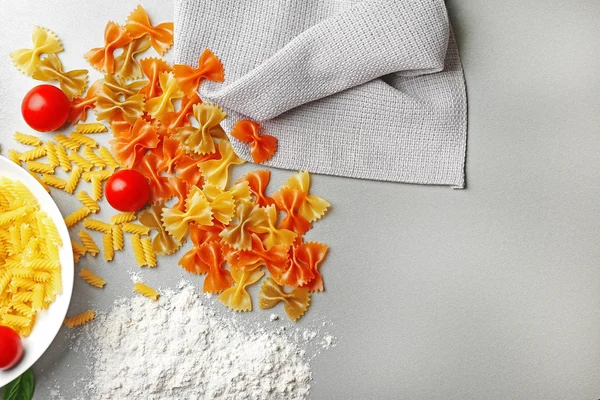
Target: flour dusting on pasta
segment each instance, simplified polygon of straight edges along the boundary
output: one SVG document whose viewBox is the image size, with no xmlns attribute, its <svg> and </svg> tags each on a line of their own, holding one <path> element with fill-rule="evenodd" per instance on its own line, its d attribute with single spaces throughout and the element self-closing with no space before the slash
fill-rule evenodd
<svg viewBox="0 0 600 400">
<path fill-rule="evenodd" d="M 94 399 L 138 398 L 143 393 L 146 399 L 185 398 L 252 399 L 305 399 L 309 397 L 311 373 L 309 352 L 314 358 L 319 350 L 331 347 L 332 339 L 319 329 L 310 331 L 275 322 L 249 327 L 247 323 L 240 325 L 236 316 L 215 314 L 214 301 L 191 284 L 182 281 L 175 290 L 162 290 L 158 301 L 151 301 L 139 295 L 118 300 L 107 314 L 98 316 L 96 323 L 73 333 L 73 351 L 85 353 L 85 359 L 94 376 L 80 397 Z M 76 340 L 84 337 L 91 340 Z"/>
</svg>

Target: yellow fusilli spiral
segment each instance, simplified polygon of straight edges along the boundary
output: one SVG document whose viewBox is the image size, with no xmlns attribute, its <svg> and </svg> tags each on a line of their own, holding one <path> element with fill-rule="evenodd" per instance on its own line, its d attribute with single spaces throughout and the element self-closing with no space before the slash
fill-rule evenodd
<svg viewBox="0 0 600 400">
<path fill-rule="evenodd" d="M 80 143 L 76 142 L 70 138 L 62 134 L 55 134 L 53 138 L 58 143 L 62 145 L 68 149 L 73 151 L 77 151 L 80 147 Z"/>
<path fill-rule="evenodd" d="M 46 155 L 46 151 L 45 147 L 41 146 L 39 146 L 32 149 L 30 150 L 19 154 L 19 160 L 24 162 L 34 160 L 42 157 Z"/>
<path fill-rule="evenodd" d="M 117 225 L 114 225 L 111 232 L 113 241 L 113 248 L 116 250 L 122 250 L 124 246 L 124 244 L 123 231 L 121 227 Z"/>
<path fill-rule="evenodd" d="M 13 162 L 20 165 L 21 162 L 20 155 L 16 150 L 12 149 L 11 148 L 8 152 L 8 158 Z"/>
<path fill-rule="evenodd" d="M 79 276 L 85 281 L 91 285 L 99 288 L 103 288 L 103 287 L 106 283 L 106 281 L 89 270 L 83 267 L 79 273 Z"/>
<path fill-rule="evenodd" d="M 145 238 L 141 240 L 141 241 L 144 253 L 145 263 L 147 266 L 152 267 L 156 267 L 157 263 L 156 255 L 152 247 L 152 242 L 150 238 Z"/>
<path fill-rule="evenodd" d="M 96 133 L 107 132 L 108 130 L 106 126 L 101 123 L 80 123 L 75 126 L 75 131 L 79 133 L 86 134 L 91 134 Z"/>
<path fill-rule="evenodd" d="M 66 185 L 66 181 L 65 180 L 52 175 L 44 174 L 42 174 L 40 178 L 44 183 L 50 186 L 60 189 L 64 189 Z"/>
<path fill-rule="evenodd" d="M 100 157 L 94 153 L 93 149 L 87 146 L 86 145 L 83 149 L 83 156 L 96 167 L 99 168 L 105 168 L 106 164 L 104 160 Z"/>
<path fill-rule="evenodd" d="M 146 265 L 146 260 L 144 251 L 140 236 L 136 234 L 131 236 L 131 242 L 137 264 L 140 266 L 142 266 Z"/>
<path fill-rule="evenodd" d="M 71 227 L 73 226 L 91 214 L 91 210 L 87 207 L 85 205 L 80 208 L 67 216 L 64 220 L 67 227 Z"/>
<path fill-rule="evenodd" d="M 86 252 L 95 257 L 100 251 L 98 247 L 93 240 L 91 236 L 87 231 L 84 230 L 80 230 L 78 234 L 82 242 L 82 243 L 86 250 Z"/>
<path fill-rule="evenodd" d="M 42 144 L 42 141 L 37 137 L 33 135 L 24 134 L 17 131 L 14 135 L 14 139 L 19 142 L 26 145 L 34 146 L 38 146 Z"/>
<path fill-rule="evenodd" d="M 144 296 L 156 301 L 159 298 L 160 294 L 154 289 L 142 283 L 138 282 L 134 284 L 134 291 L 138 292 Z"/>
<path fill-rule="evenodd" d="M 103 235 L 103 241 L 104 257 L 105 261 L 109 261 L 113 260 L 114 256 L 114 251 L 112 233 L 107 233 Z"/>
<path fill-rule="evenodd" d="M 88 323 L 96 318 L 96 314 L 93 310 L 89 310 L 84 312 L 73 317 L 67 318 L 65 319 L 65 323 L 68 328 L 72 328 L 74 327 L 83 325 Z"/>
<path fill-rule="evenodd" d="M 74 142 L 78 143 L 78 144 L 94 148 L 98 147 L 98 143 L 93 139 L 83 134 L 76 132 L 72 132 L 69 138 Z"/>
<path fill-rule="evenodd" d="M 93 213 L 98 213 L 96 212 L 100 211 L 100 207 L 98 203 L 91 198 L 85 191 L 79 191 L 76 196 L 79 201 Z"/>
<path fill-rule="evenodd" d="M 99 200 L 102 198 L 103 192 L 103 186 L 102 180 L 101 180 L 94 175 L 91 179 L 92 188 L 92 192 L 91 197 L 95 200 Z"/>
<path fill-rule="evenodd" d="M 74 151 L 70 151 L 68 155 L 68 159 L 75 164 L 80 166 L 84 171 L 89 171 L 94 167 L 93 164 Z"/>
<path fill-rule="evenodd" d="M 83 173 L 82 168 L 77 165 L 75 165 L 68 178 L 64 189 L 67 193 L 72 194 L 73 194 L 79 182 L 79 180 L 82 174 Z"/>
<path fill-rule="evenodd" d="M 130 222 L 136 219 L 137 218 L 135 212 L 125 212 L 127 213 L 122 213 L 116 214 L 110 217 L 110 222 L 113 224 L 120 224 Z"/>
<path fill-rule="evenodd" d="M 54 168 L 52 165 L 36 161 L 30 161 L 26 163 L 26 168 L 30 171 L 38 173 L 49 174 L 54 174 Z"/>
<path fill-rule="evenodd" d="M 67 152 L 65 147 L 60 144 L 54 144 L 55 152 L 56 150 L 56 155 L 59 161 L 60 166 L 65 172 L 69 172 L 71 169 L 71 162 L 67 155 Z"/>
<path fill-rule="evenodd" d="M 88 218 L 84 220 L 83 224 L 85 228 L 97 231 L 104 233 L 110 233 L 112 229 L 112 225 L 105 222 L 93 219 Z"/>
<path fill-rule="evenodd" d="M 49 164 L 53 167 L 58 167 L 60 164 L 60 162 L 57 155 L 57 151 L 55 146 L 53 142 L 47 141 L 44 145 L 46 149 L 46 153 L 48 160 Z"/>
<path fill-rule="evenodd" d="M 103 146 L 100 146 L 98 150 L 99 155 L 110 169 L 114 170 L 120 167 L 120 165 L 115 159 L 107 148 Z"/>
<path fill-rule="evenodd" d="M 88 171 L 83 174 L 83 179 L 87 181 L 87 182 L 91 182 L 92 177 L 96 177 L 98 179 L 102 181 L 107 180 L 112 175 L 112 171 L 108 170 L 104 170 L 102 171 Z"/>
<path fill-rule="evenodd" d="M 149 234 L 150 232 L 150 228 L 145 226 L 133 223 L 125 223 L 121 225 L 123 230 L 124 231 L 128 233 L 140 235 L 145 236 Z"/>
</svg>

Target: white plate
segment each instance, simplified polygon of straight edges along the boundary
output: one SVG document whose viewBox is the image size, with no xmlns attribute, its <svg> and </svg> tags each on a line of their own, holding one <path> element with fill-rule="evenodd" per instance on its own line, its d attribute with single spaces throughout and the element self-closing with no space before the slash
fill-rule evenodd
<svg viewBox="0 0 600 400">
<path fill-rule="evenodd" d="M 52 198 L 44 189 L 28 172 L 4 157 L 0 156 L 0 177 L 7 177 L 13 180 L 18 180 L 25 184 L 38 201 L 40 207 L 54 222 L 62 240 L 63 244 L 59 250 L 61 265 L 62 283 L 63 289 L 61 294 L 57 296 L 55 302 L 50 305 L 48 309 L 38 312 L 36 322 L 30 336 L 23 339 L 24 353 L 23 357 L 19 364 L 7 371 L 0 371 L 0 388 L 20 375 L 37 361 L 49 347 L 62 325 L 68 309 L 73 289 L 74 271 L 74 263 L 69 233 L 59 210 Z"/>
</svg>

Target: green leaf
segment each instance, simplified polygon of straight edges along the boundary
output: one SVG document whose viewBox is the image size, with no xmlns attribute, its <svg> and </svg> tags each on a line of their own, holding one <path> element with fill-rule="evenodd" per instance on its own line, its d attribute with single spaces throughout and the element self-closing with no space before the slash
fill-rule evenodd
<svg viewBox="0 0 600 400">
<path fill-rule="evenodd" d="M 35 385 L 35 379 L 33 373 L 31 369 L 29 369 L 20 376 L 5 386 L 3 392 L 3 400 L 31 400 L 33 397 Z"/>
</svg>

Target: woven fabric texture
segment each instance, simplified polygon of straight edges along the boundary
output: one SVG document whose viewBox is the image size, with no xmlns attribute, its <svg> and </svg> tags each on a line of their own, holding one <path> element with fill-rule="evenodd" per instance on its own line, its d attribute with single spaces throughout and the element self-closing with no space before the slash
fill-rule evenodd
<svg viewBox="0 0 600 400">
<path fill-rule="evenodd" d="M 305 169 L 311 172 L 359 178 L 425 184 L 447 185 L 463 189 L 467 127 L 466 118 L 467 104 L 464 78 L 459 56 L 443 0 L 268 0 L 175 0 L 175 62 L 195 66 L 202 51 L 208 47 L 222 60 L 225 70 L 225 83 L 203 82 L 200 89 L 201 99 L 222 106 L 229 116 L 223 123 L 227 132 L 238 119 L 250 119 L 260 123 L 265 132 L 278 138 L 280 148 L 266 165 L 288 169 Z M 231 138 L 235 152 L 243 158 L 251 161 L 248 145 Z"/>
</svg>

